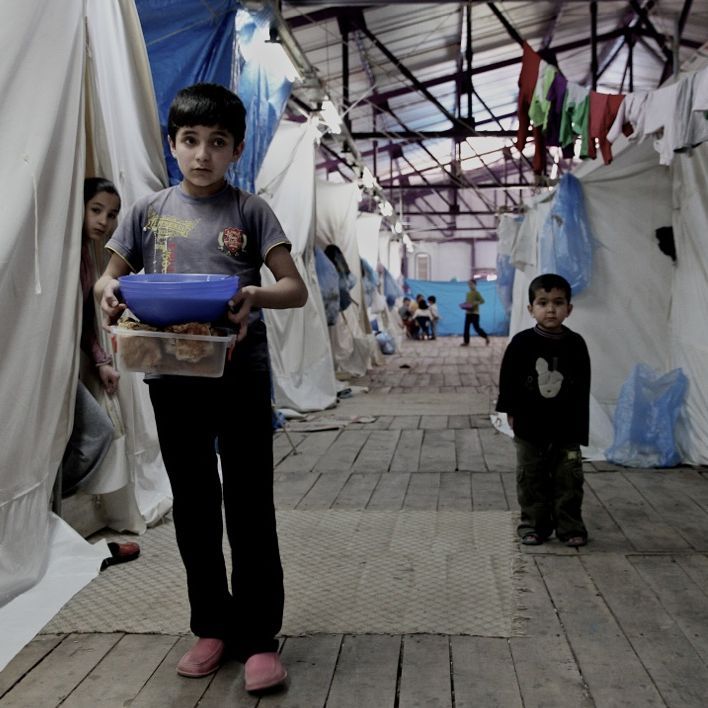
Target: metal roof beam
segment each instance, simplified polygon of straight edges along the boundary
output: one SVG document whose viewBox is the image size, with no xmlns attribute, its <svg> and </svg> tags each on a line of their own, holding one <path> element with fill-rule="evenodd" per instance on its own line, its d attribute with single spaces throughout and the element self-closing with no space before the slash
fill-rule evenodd
<svg viewBox="0 0 708 708">
<path fill-rule="evenodd" d="M 472 68 L 471 75 L 476 75 L 485 73 L 521 63 L 521 54 L 515 57 Z M 418 82 L 421 87 L 429 88 L 447 83 L 458 82 L 462 81 L 465 75 L 464 70 Z M 382 103 L 390 99 L 411 93 L 416 90 L 410 86 L 406 86 L 379 93 L 377 96 L 369 98 L 370 102 Z M 589 37 L 554 46 L 548 50 L 558 54 L 587 46 L 591 43 Z M 625 31 L 621 28 L 602 33 L 597 36 L 598 41 L 602 41 L 622 37 Z M 687 42 L 684 46 L 690 46 Z"/>
<path fill-rule="evenodd" d="M 469 137 L 515 137 L 517 133 L 515 130 L 493 130 L 479 131 L 472 129 L 451 128 L 446 130 L 434 131 L 417 131 L 408 129 L 402 130 L 364 131 L 354 131 L 350 134 L 354 140 L 393 139 L 402 139 L 414 141 L 420 141 L 430 139 L 449 139 L 462 141 Z"/>
<path fill-rule="evenodd" d="M 548 49 L 552 40 L 557 26 L 561 18 L 564 2 L 564 0 L 556 0 L 556 2 L 551 20 L 539 48 L 544 49 Z"/>
<path fill-rule="evenodd" d="M 495 6 L 494 2 L 487 2 L 488 6 L 499 21 L 504 27 L 511 38 L 520 45 L 523 46 L 524 40 L 513 26 Z"/>
<path fill-rule="evenodd" d="M 397 184 L 381 183 L 382 189 L 388 189 L 392 188 L 404 190 L 421 191 L 431 190 L 456 189 L 490 190 L 511 189 L 533 189 L 539 186 L 527 183 L 506 183 L 502 184 L 490 183 L 479 183 L 461 184 L 447 182 L 449 183 L 431 183 L 428 185 L 410 184 L 406 185 L 402 184 Z M 553 186 L 550 181 L 545 185 L 540 186 Z"/>
<path fill-rule="evenodd" d="M 469 127 L 466 122 L 456 117 L 451 113 L 447 109 L 425 86 L 421 84 L 409 69 L 367 28 L 363 21 L 361 25 L 356 27 L 367 36 L 372 42 L 402 74 L 406 77 L 413 87 L 413 88 L 421 93 L 454 125 L 462 127 Z"/>
<path fill-rule="evenodd" d="M 657 31 L 650 19 L 645 8 L 641 7 L 638 0 L 630 0 L 630 4 L 637 14 L 639 18 L 651 37 L 655 40 L 667 61 L 673 63 L 673 55 L 670 49 L 666 46 L 665 37 Z"/>
</svg>

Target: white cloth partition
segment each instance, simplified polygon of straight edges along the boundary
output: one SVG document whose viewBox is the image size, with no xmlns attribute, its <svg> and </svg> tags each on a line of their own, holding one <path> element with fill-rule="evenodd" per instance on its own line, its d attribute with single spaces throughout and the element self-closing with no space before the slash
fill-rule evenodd
<svg viewBox="0 0 708 708">
<path fill-rule="evenodd" d="M 322 410 L 337 403 L 333 360 L 328 338 L 326 318 L 314 264 L 314 191 L 315 187 L 314 140 L 317 132 L 312 124 L 281 121 L 266 156 L 256 181 L 257 191 L 272 207 L 292 244 L 292 257 L 308 289 L 308 300 L 304 307 L 291 310 L 265 310 L 268 332 L 270 356 L 276 405 L 301 411 Z M 273 276 L 265 266 L 261 273 L 263 284 L 273 282 Z"/>
<path fill-rule="evenodd" d="M 336 371 L 344 375 L 363 376 L 377 356 L 378 349 L 368 321 L 364 300 L 356 222 L 358 209 L 359 191 L 357 185 L 352 183 L 344 184 L 316 181 L 316 242 L 323 249 L 330 244 L 338 246 L 345 258 L 350 270 L 358 281 L 351 290 L 352 304 L 340 314 L 336 324 L 329 329 Z"/>
<path fill-rule="evenodd" d="M 675 187 L 674 228 L 677 256 L 672 289 L 670 326 L 667 332 L 671 348 L 671 367 L 682 367 L 690 382 L 684 412 L 680 420 L 677 433 L 679 447 L 684 461 L 694 464 L 708 465 L 708 329 L 705 323 L 705 314 L 708 310 L 708 191 L 708 144 L 702 144 L 689 155 L 677 155 L 673 162 Z"/>
<path fill-rule="evenodd" d="M 644 363 L 661 373 L 680 367 L 689 380 L 686 398 L 675 431 L 683 463 L 708 465 L 708 331 L 704 323 L 708 298 L 708 142 L 670 156 L 671 166 L 660 165 L 660 156 L 656 151 L 655 134 L 641 140 L 629 142 L 623 135 L 613 144 L 614 161 L 608 166 L 597 160 L 584 162 L 573 174 L 581 181 L 589 220 L 596 243 L 591 281 L 587 290 L 574 298 L 575 309 L 567 324 L 581 333 L 588 343 L 592 364 L 591 445 L 603 452 L 613 440 L 611 420 L 622 385 L 636 363 Z M 518 267 L 515 278 L 511 334 L 532 324 L 526 313 L 528 283 L 539 268 L 534 264 L 538 235 L 547 207 L 537 201 L 530 203 L 527 216 L 516 234 L 502 229 L 499 252 L 511 254 Z M 658 248 L 657 228 L 672 226 L 677 258 L 675 262 Z M 676 115 L 674 120 L 705 124 L 702 101 L 695 102 L 693 115 Z M 704 82 L 708 73 L 705 58 L 699 58 L 691 67 Z M 671 129 L 680 132 L 687 127 L 674 124 Z"/>
<path fill-rule="evenodd" d="M 4 335 L 0 341 L 0 450 L 0 669 L 47 620 L 47 607 L 59 607 L 98 572 L 100 559 L 109 555 L 104 542 L 92 547 L 48 511 L 53 483 L 72 427 L 81 317 L 79 275 L 85 165 L 114 179 L 122 193 L 124 207 L 138 194 L 159 186 L 164 175 L 151 83 L 145 83 L 148 60 L 133 1 L 37 0 L 30 3 L 8 3 L 0 27 L 0 45 L 7 60 L 0 67 L 0 89 L 3 101 L 0 147 L 5 164 L 0 176 L 2 231 L 0 238 L 0 297 Z M 159 517 L 170 504 L 169 491 L 158 476 L 135 479 L 134 487 L 124 486 L 128 498 L 114 505 L 121 517 L 129 502 L 131 516 L 144 528 L 147 510 Z M 134 471 L 152 456 L 143 434 L 125 445 L 133 450 Z M 128 405 L 130 417 L 143 415 L 135 396 Z M 86 129 L 96 126 L 87 157 Z"/>
<path fill-rule="evenodd" d="M 71 429 L 78 359 L 80 234 L 83 208 L 82 183 L 85 156 L 83 94 L 82 89 L 85 46 L 83 0 L 38 0 L 32 3 L 13 3 L 5 8 L 0 30 L 0 45 L 7 60 L 0 65 L 0 92 L 3 102 L 0 148 L 4 164 L 0 176 L 0 212 L 3 228 L 0 237 L 0 295 L 3 335 L 0 339 L 0 450 L 0 605 L 30 587 L 42 576 L 48 562 L 49 518 L 48 506 L 53 482 Z"/>
<path fill-rule="evenodd" d="M 88 133 L 91 150 L 88 161 L 94 174 L 112 179 L 121 194 L 124 212 L 137 198 L 167 186 L 167 176 L 151 75 L 138 15 L 133 0 L 89 0 L 86 7 L 89 51 L 88 56 Z M 142 375 L 124 372 L 121 376 L 116 405 L 107 405 L 117 432 L 108 456 L 84 490 L 91 494 L 101 494 L 101 510 L 105 524 L 115 529 L 142 533 L 147 526 L 158 521 L 172 506 L 171 490 L 162 459 L 149 394 Z M 86 377 L 86 384 L 100 401 L 105 398 L 97 378 Z M 111 351 L 106 332 L 102 332 L 104 350 Z"/>
<path fill-rule="evenodd" d="M 382 218 L 379 214 L 365 213 L 360 213 L 357 218 L 356 223 L 357 243 L 360 255 L 375 271 L 379 257 L 379 235 Z"/>
</svg>

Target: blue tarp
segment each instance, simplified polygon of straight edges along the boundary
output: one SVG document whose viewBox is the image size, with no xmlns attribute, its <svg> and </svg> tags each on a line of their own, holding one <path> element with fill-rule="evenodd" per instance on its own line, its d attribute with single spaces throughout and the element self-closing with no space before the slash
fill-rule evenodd
<svg viewBox="0 0 708 708">
<path fill-rule="evenodd" d="M 267 67 L 255 60 L 247 60 L 252 43 L 263 43 L 263 37 L 267 36 L 273 15 L 271 7 L 266 7 L 258 12 L 240 11 L 237 18 L 238 54 L 234 59 L 238 64 L 236 72 L 237 79 L 235 90 L 245 105 L 247 121 L 245 147 L 242 156 L 229 173 L 229 182 L 247 191 L 255 193 L 255 181 L 290 95 L 292 83 L 283 76 L 276 66 Z M 265 45 L 266 49 L 277 49 L 272 45 Z"/>
<path fill-rule="evenodd" d="M 435 295 L 441 319 L 438 323 L 438 336 L 462 336 L 464 324 L 465 313 L 458 305 L 464 301 L 469 288 L 466 282 L 448 281 L 427 281 L 406 279 L 407 295 L 414 298 L 418 294 L 423 294 L 426 298 L 430 295 Z M 477 288 L 485 300 L 485 304 L 480 306 L 480 323 L 482 327 L 488 334 L 498 336 L 507 336 L 509 331 L 509 318 L 498 295 L 495 281 L 477 281 Z M 471 327 L 470 332 L 471 336 L 477 336 Z"/>
<path fill-rule="evenodd" d="M 167 141 L 167 114 L 173 98 L 180 89 L 198 82 L 218 83 L 227 87 L 231 85 L 235 14 L 241 4 L 235 0 L 211 0 L 207 3 L 196 0 L 135 0 L 147 49 L 158 107 L 158 113 L 163 136 L 167 166 L 171 184 L 177 184 L 181 178 L 176 162 L 170 153 Z"/>
</svg>

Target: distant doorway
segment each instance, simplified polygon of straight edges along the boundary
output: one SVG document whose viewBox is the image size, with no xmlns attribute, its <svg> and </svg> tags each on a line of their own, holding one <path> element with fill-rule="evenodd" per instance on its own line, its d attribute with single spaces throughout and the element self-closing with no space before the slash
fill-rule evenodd
<svg viewBox="0 0 708 708">
<path fill-rule="evenodd" d="M 423 280 L 430 280 L 430 254 L 418 253 L 415 257 L 415 265 L 416 279 Z"/>
</svg>

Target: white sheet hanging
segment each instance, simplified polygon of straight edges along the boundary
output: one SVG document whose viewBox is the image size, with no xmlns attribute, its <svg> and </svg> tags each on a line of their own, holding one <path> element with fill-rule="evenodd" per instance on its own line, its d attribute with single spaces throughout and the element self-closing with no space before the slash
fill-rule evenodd
<svg viewBox="0 0 708 708">
<path fill-rule="evenodd" d="M 586 209 L 596 243 L 591 283 L 585 291 L 573 299 L 574 309 L 566 324 L 586 338 L 592 365 L 590 445 L 594 454 L 604 450 L 612 441 L 611 418 L 621 386 L 635 364 L 641 360 L 657 370 L 666 371 L 670 364 L 670 342 L 669 313 L 671 301 L 671 285 L 674 267 L 670 259 L 659 251 L 655 235 L 656 228 L 672 224 L 670 170 L 660 165 L 650 140 L 627 149 L 627 140 L 622 137 L 616 143 L 615 159 L 609 166 L 587 161 L 574 172 L 582 183 Z M 527 311 L 528 299 L 527 289 L 531 279 L 538 274 L 536 266 L 527 265 L 515 278 L 510 334 L 534 325 Z M 525 247 L 525 252 L 532 252 L 545 213 L 550 206 L 549 202 L 531 206 L 526 218 L 529 243 Z"/>
<path fill-rule="evenodd" d="M 9 60 L 0 66 L 0 86 L 4 105 L 0 146 L 5 164 L 0 174 L 2 233 L 0 237 L 0 300 L 4 311 L 0 377 L 0 564 L 0 634 L 3 646 L 0 668 L 46 621 L 47 604 L 42 595 L 44 586 L 51 587 L 52 600 L 58 608 L 97 573 L 106 548 L 93 548 L 74 534 L 72 544 L 65 544 L 63 522 L 56 521 L 61 532 L 53 536 L 49 504 L 53 482 L 72 426 L 81 318 L 79 275 L 84 169 L 89 161 L 118 183 L 126 206 L 132 189 L 152 189 L 162 179 L 154 167 L 161 158 L 160 142 L 144 136 L 157 134 L 151 85 L 137 90 L 147 65 L 144 44 L 133 1 L 37 0 L 31 3 L 11 3 L 0 26 L 0 45 Z M 129 494 L 131 514 L 142 527 L 164 513 L 167 497 L 157 478 L 143 474 Z M 87 158 L 85 138 L 87 111 L 102 125 Z M 139 435 L 133 444 L 135 464 L 144 470 L 151 451 Z M 56 581 L 65 560 L 71 576 L 81 555 L 83 569 L 69 582 Z M 21 623 L 21 636 L 6 630 Z M 134 398 L 130 415 L 140 415 Z M 119 503 L 122 524 L 126 503 Z M 41 598 L 36 609 L 31 598 Z"/>
<path fill-rule="evenodd" d="M 356 224 L 358 208 L 359 192 L 357 185 L 352 183 L 340 184 L 317 180 L 316 185 L 316 242 L 323 249 L 330 244 L 336 244 L 343 253 L 350 270 L 357 280 L 351 291 L 352 303 L 339 317 L 336 324 L 330 328 L 330 339 L 337 372 L 344 375 L 363 376 L 377 355 L 378 347 L 372 334 L 365 307 Z"/>
<path fill-rule="evenodd" d="M 61 3 L 39 0 L 33 3 L 13 3 L 0 26 L 0 46 L 8 60 L 0 65 L 0 91 L 4 101 L 0 149 L 4 163 L 0 176 L 0 223 L 0 295 L 3 335 L 0 339 L 0 450 L 0 605 L 33 585 L 45 571 L 49 546 L 49 501 L 54 478 L 70 433 L 78 365 L 80 233 L 83 209 L 82 182 L 85 153 L 82 92 L 85 47 L 83 0 L 69 0 Z M 27 110 L 31 106 L 38 107 L 37 86 L 41 78 L 41 110 Z"/>
<path fill-rule="evenodd" d="M 267 153 L 256 181 L 257 192 L 272 206 L 292 244 L 292 257 L 308 289 L 308 300 L 304 307 L 291 310 L 265 310 L 265 317 L 268 330 L 269 347 L 276 406 L 302 411 L 321 410 L 337 403 L 333 361 L 328 339 L 325 313 L 314 264 L 314 149 L 315 129 L 311 124 L 281 121 Z M 264 284 L 273 282 L 273 275 L 265 266 L 260 273 Z"/>
<path fill-rule="evenodd" d="M 115 183 L 121 195 L 124 213 L 134 200 L 168 185 L 151 74 L 138 15 L 133 0 L 120 0 L 108 3 L 98 0 L 88 0 L 86 7 L 88 36 L 88 90 L 90 151 L 88 162 L 96 175 L 105 176 Z M 142 533 L 148 525 L 157 521 L 172 507 L 171 491 L 162 460 L 154 417 L 147 388 L 140 374 L 122 373 L 116 403 L 111 407 L 117 430 L 124 430 L 124 435 L 116 438 L 107 458 L 85 492 L 102 494 L 101 509 L 105 525 L 116 529 Z M 104 349 L 110 352 L 110 342 L 105 332 L 101 332 Z M 100 399 L 103 393 L 94 386 L 93 393 Z"/>
<path fill-rule="evenodd" d="M 708 464 L 708 329 L 705 324 L 705 314 L 708 310 L 708 203 L 705 198 L 708 193 L 708 144 L 702 144 L 689 155 L 677 155 L 673 163 L 675 180 L 673 222 L 677 259 L 673 282 L 670 321 L 668 329 L 671 349 L 671 368 L 681 367 L 690 380 L 683 414 L 677 429 L 677 439 L 683 460 L 688 463 L 704 465 Z"/>
</svg>

